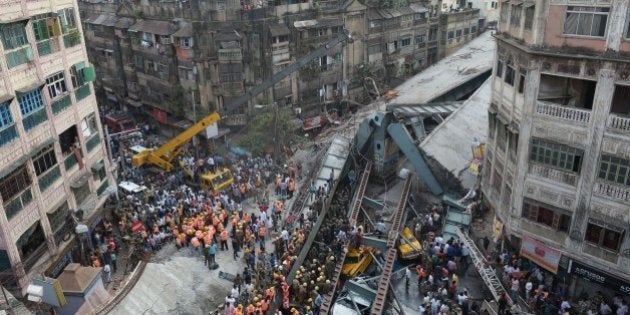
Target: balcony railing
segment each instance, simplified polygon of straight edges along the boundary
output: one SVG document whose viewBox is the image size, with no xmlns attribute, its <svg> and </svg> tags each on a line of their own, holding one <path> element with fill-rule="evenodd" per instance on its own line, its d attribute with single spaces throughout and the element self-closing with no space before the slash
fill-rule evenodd
<svg viewBox="0 0 630 315">
<path fill-rule="evenodd" d="M 78 164 L 78 161 L 75 155 L 73 154 L 69 154 L 65 159 L 64 164 L 66 171 L 67 171 L 73 167 L 74 166 Z"/>
<path fill-rule="evenodd" d="M 74 31 L 70 31 L 67 35 L 64 35 L 63 39 L 65 48 L 70 48 L 77 45 L 81 44 L 81 39 L 82 37 L 78 30 L 72 30 Z"/>
<path fill-rule="evenodd" d="M 17 135 L 17 131 L 14 124 L 2 130 L 0 130 L 0 147 L 1 147 L 11 142 L 18 137 Z"/>
<path fill-rule="evenodd" d="M 98 134 L 96 134 L 86 142 L 86 148 L 88 152 L 91 152 L 100 142 L 100 138 Z"/>
<path fill-rule="evenodd" d="M 538 115 L 544 116 L 548 116 L 557 118 L 582 124 L 588 124 L 590 119 L 591 112 L 587 110 L 564 106 L 543 101 L 538 100 L 537 103 L 537 107 L 536 111 Z"/>
<path fill-rule="evenodd" d="M 109 187 L 109 183 L 107 179 L 105 179 L 98 188 L 97 191 L 97 195 L 99 196 L 103 195 L 103 194 L 107 189 Z"/>
<path fill-rule="evenodd" d="M 618 185 L 606 182 L 600 181 L 602 182 L 596 182 L 593 188 L 593 193 L 600 195 L 627 202 L 630 202 L 630 187 Z"/>
<path fill-rule="evenodd" d="M 530 162 L 528 168 L 529 173 L 536 176 L 546 178 L 551 180 L 555 182 L 561 183 L 573 186 L 576 186 L 577 182 L 578 175 L 574 173 L 567 172 L 559 170 Z"/>
<path fill-rule="evenodd" d="M 614 131 L 625 132 L 630 132 L 630 117 L 623 116 L 614 114 L 610 114 L 607 121 L 607 127 L 616 130 Z"/>
<path fill-rule="evenodd" d="M 48 188 L 61 176 L 60 169 L 58 165 L 55 166 L 55 167 L 49 170 L 38 179 L 40 191 L 43 192 Z"/>
<path fill-rule="evenodd" d="M 57 52 L 60 51 L 60 46 L 58 38 L 54 37 L 56 38 L 51 38 L 47 40 L 41 41 L 37 43 L 37 50 L 40 57 L 52 54 Z"/>
<path fill-rule="evenodd" d="M 44 108 L 42 108 L 37 111 L 26 117 L 22 119 L 23 126 L 26 132 L 27 132 L 47 120 L 47 114 Z"/>
<path fill-rule="evenodd" d="M 33 198 L 30 186 L 29 188 L 25 190 L 19 194 L 10 201 L 4 204 L 4 207 L 7 218 L 9 220 L 12 218 L 28 205 L 33 199 Z"/>
<path fill-rule="evenodd" d="M 76 100 L 77 102 L 85 98 L 91 94 L 90 84 L 86 84 L 82 86 L 75 90 L 75 94 Z"/>
<path fill-rule="evenodd" d="M 23 263 L 25 271 L 29 272 L 32 267 L 36 265 L 36 264 L 45 254 L 48 249 L 47 242 L 43 242 L 39 247 L 32 252 L 28 254 L 28 256 L 23 259 Z"/>
<path fill-rule="evenodd" d="M 54 115 L 60 114 L 59 113 L 61 112 L 72 105 L 72 101 L 70 97 L 70 95 L 67 95 L 62 98 L 58 100 L 53 102 L 51 106 Z"/>
</svg>

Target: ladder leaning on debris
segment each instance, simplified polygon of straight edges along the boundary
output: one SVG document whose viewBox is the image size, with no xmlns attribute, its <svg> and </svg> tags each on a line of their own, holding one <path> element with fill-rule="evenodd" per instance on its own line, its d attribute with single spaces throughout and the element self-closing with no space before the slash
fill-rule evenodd
<svg viewBox="0 0 630 315">
<path fill-rule="evenodd" d="M 362 174 L 359 183 L 359 185 L 355 193 L 350 216 L 350 221 L 351 225 L 355 225 L 361 205 L 372 167 L 372 162 L 368 161 Z M 330 292 L 323 297 L 323 301 L 320 307 L 320 314 L 328 314 L 333 302 L 333 297 L 337 286 L 336 284 Z M 331 282 L 337 284 L 340 276 L 347 251 L 347 244 L 344 248 L 343 252 L 336 262 L 335 268 Z"/>
<path fill-rule="evenodd" d="M 372 304 L 370 315 L 381 315 L 384 309 L 387 295 L 390 285 L 390 280 L 394 263 L 396 259 L 397 251 L 395 244 L 399 234 L 402 219 L 404 215 L 412 181 L 412 177 L 410 174 L 406 179 L 403 188 L 402 194 L 399 202 L 398 207 L 393 219 L 391 228 L 389 232 L 387 243 L 388 250 L 385 256 L 385 260 L 381 276 L 379 281 L 375 299 Z"/>
</svg>

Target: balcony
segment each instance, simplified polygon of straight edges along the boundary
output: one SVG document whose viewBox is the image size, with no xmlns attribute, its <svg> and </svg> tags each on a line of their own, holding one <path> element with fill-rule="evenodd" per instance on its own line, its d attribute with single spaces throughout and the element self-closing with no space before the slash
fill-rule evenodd
<svg viewBox="0 0 630 315">
<path fill-rule="evenodd" d="M 621 115 L 615 114 L 610 114 L 607 120 L 607 122 L 606 126 L 613 131 L 624 133 L 630 133 L 630 117 L 626 117 Z"/>
<path fill-rule="evenodd" d="M 80 87 L 75 90 L 75 97 L 77 102 L 78 102 L 83 99 L 90 95 L 91 93 L 90 85 L 88 84 L 86 84 Z"/>
<path fill-rule="evenodd" d="M 58 38 L 51 38 L 46 40 L 38 42 L 37 45 L 37 50 L 40 57 L 46 56 L 57 52 L 61 50 L 60 44 Z"/>
<path fill-rule="evenodd" d="M 86 148 L 88 152 L 90 152 L 100 144 L 100 138 L 98 134 L 93 135 L 90 139 L 86 141 Z"/>
<path fill-rule="evenodd" d="M 578 174 L 559 170 L 530 162 L 528 166 L 528 170 L 529 174 L 539 177 L 549 179 L 557 183 L 560 183 L 572 186 L 576 186 L 577 184 Z"/>
<path fill-rule="evenodd" d="M 41 193 L 42 192 L 46 191 L 61 175 L 59 166 L 57 164 L 56 166 L 49 170 L 44 174 L 39 177 L 38 182 Z"/>
<path fill-rule="evenodd" d="M 37 111 L 24 118 L 23 119 L 22 121 L 24 129 L 27 133 L 28 132 L 48 119 L 47 114 L 44 108 L 42 108 Z"/>
<path fill-rule="evenodd" d="M 65 48 L 70 48 L 78 45 L 82 43 L 81 39 L 82 37 L 78 30 L 71 30 L 68 34 L 64 35 L 63 38 Z"/>
<path fill-rule="evenodd" d="M 54 115 L 56 115 L 60 113 L 64 110 L 68 108 L 72 105 L 72 101 L 69 94 L 55 101 L 51 104 L 52 111 Z"/>
<path fill-rule="evenodd" d="M 243 59 L 243 56 L 241 48 L 231 48 L 229 49 L 219 49 L 218 53 L 219 59 L 219 61 L 239 61 Z"/>
<path fill-rule="evenodd" d="M 78 164 L 78 161 L 75 155 L 74 154 L 69 154 L 66 158 L 65 157 L 64 164 L 66 171 L 69 171 L 73 167 Z"/>
<path fill-rule="evenodd" d="M 583 252 L 590 255 L 604 260 L 612 263 L 617 264 L 619 255 L 619 253 L 611 251 L 594 244 L 588 242 L 584 242 L 583 248 Z"/>
<path fill-rule="evenodd" d="M 626 186 L 617 185 L 612 183 L 601 181 L 597 181 L 593 187 L 594 194 L 606 197 L 625 202 L 630 202 L 630 187 Z"/>
<path fill-rule="evenodd" d="M 571 122 L 576 123 L 583 125 L 587 125 L 589 123 L 591 112 L 588 110 L 565 106 L 549 102 L 538 100 L 537 103 L 536 113 L 540 116 L 544 116 L 556 118 Z"/>
</svg>

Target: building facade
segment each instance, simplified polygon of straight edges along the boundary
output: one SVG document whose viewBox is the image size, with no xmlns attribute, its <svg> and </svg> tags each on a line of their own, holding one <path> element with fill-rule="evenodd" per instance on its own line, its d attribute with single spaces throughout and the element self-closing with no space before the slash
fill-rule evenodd
<svg viewBox="0 0 630 315">
<path fill-rule="evenodd" d="M 110 184 L 114 184 L 110 174 L 97 105 L 91 82 L 95 79 L 94 68 L 88 62 L 76 1 L 66 0 L 18 1 L 4 2 L 0 16 L 0 61 L 0 183 L 0 266 L 4 286 L 21 294 L 34 276 L 39 276 L 65 253 L 70 241 L 67 236 L 72 234 L 73 225 L 68 220 L 69 209 L 82 209 L 85 225 L 97 217 L 96 210 L 104 201 Z"/>
<path fill-rule="evenodd" d="M 304 118 L 319 115 L 322 109 L 339 104 L 340 100 L 352 97 L 352 91 L 363 91 L 362 82 L 352 80 L 357 72 L 370 66 L 379 70 L 369 74 L 379 80 L 388 78 L 390 87 L 437 61 L 441 49 L 439 28 L 449 23 L 461 24 L 460 19 L 452 18 L 440 22 L 441 0 L 415 1 L 390 8 L 383 1 L 334 0 L 289 3 L 283 1 L 250 3 L 231 1 L 200 1 L 180 5 L 175 2 L 151 1 L 136 2 L 80 1 L 89 55 L 97 70 L 97 95 L 102 103 L 144 114 L 154 122 L 166 127 L 182 119 L 191 120 L 194 106 L 198 117 L 221 108 L 230 100 L 288 66 L 311 49 L 338 35 L 345 28 L 352 34 L 353 42 L 335 47 L 330 54 L 295 72 L 230 115 L 222 124 L 244 126 L 252 105 L 276 103 L 300 108 Z M 479 15 L 478 10 L 466 15 L 476 25 Z M 473 35 L 456 39 L 457 43 L 463 43 L 471 39 Z M 233 35 L 238 39 L 222 40 Z"/>
<path fill-rule="evenodd" d="M 486 200 L 494 210 L 514 248 L 568 285 L 567 292 L 574 297 L 582 293 L 594 294 L 598 289 L 610 297 L 614 294 L 630 294 L 630 193 L 630 97 L 630 38 L 628 1 L 591 1 L 574 3 L 570 0 L 548 1 L 505 1 L 501 3 L 497 35 L 498 48 L 494 70 L 487 155 L 483 173 L 482 190 Z"/>
</svg>

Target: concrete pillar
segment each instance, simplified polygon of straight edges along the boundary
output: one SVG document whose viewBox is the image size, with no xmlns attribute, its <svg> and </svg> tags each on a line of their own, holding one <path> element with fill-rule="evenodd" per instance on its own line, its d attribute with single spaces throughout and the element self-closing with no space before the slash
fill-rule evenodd
<svg viewBox="0 0 630 315">
<path fill-rule="evenodd" d="M 606 34 L 606 49 L 611 51 L 618 52 L 620 48 L 622 38 L 625 36 L 627 24 L 626 17 L 628 10 L 629 0 L 616 0 L 612 2 L 609 14 L 607 27 Z"/>
<path fill-rule="evenodd" d="M 516 229 L 520 231 L 520 221 L 525 187 L 524 183 L 528 168 L 529 160 L 529 146 L 536 109 L 536 102 L 540 81 L 540 72 L 541 64 L 537 61 L 532 61 L 526 75 L 525 80 L 524 101 L 520 126 L 516 162 L 516 167 L 514 177 L 514 183 L 512 183 L 512 195 L 510 209 L 506 216 L 509 217 L 507 224 L 508 228 L 508 233 Z"/>
<path fill-rule="evenodd" d="M 573 218 L 571 228 L 569 235 L 572 241 L 570 246 L 572 250 L 578 250 L 584 238 L 584 232 L 590 207 L 590 203 L 592 195 L 592 188 L 599 169 L 599 159 L 604 131 L 607 119 L 609 115 L 615 87 L 614 83 L 615 75 L 614 64 L 610 63 L 605 63 L 599 71 L 597 84 L 594 97 L 593 107 L 590 118 L 586 144 L 590 144 L 585 148 L 582 164 L 580 178 L 577 188 L 578 196 L 577 206 Z"/>
<path fill-rule="evenodd" d="M 40 223 L 48 246 L 48 251 L 51 257 L 54 257 L 57 253 L 57 248 L 56 243 L 54 239 L 54 234 L 52 230 L 46 214 L 46 210 L 50 207 L 55 206 L 48 204 L 49 205 L 44 204 L 44 200 L 42 200 L 42 194 L 39 187 L 38 183 L 38 179 L 35 172 L 33 163 L 31 158 L 27 163 L 27 167 L 29 171 L 29 174 L 32 174 L 32 183 L 31 187 L 33 194 L 33 200 L 37 205 L 38 215 L 40 219 Z"/>
</svg>

